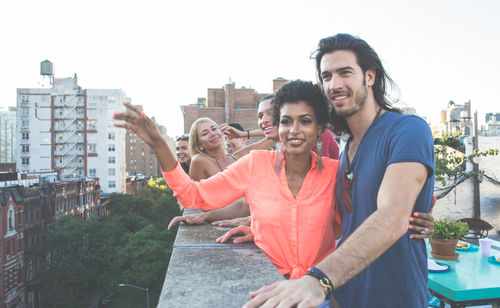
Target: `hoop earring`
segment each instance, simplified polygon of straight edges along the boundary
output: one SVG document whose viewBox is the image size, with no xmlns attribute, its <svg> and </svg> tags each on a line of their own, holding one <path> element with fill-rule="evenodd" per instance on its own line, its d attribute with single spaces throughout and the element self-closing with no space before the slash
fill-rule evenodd
<svg viewBox="0 0 500 308">
<path fill-rule="evenodd" d="M 274 166 L 277 173 L 280 174 L 281 169 L 282 151 L 282 146 L 281 142 L 277 142 L 276 145 L 276 151 L 275 162 L 275 166 Z"/>
<path fill-rule="evenodd" d="M 321 136 L 318 136 L 317 139 L 316 145 L 317 145 L 316 149 L 317 159 L 317 163 L 318 173 L 320 173 L 321 172 L 323 167 L 322 160 L 322 143 Z"/>
</svg>

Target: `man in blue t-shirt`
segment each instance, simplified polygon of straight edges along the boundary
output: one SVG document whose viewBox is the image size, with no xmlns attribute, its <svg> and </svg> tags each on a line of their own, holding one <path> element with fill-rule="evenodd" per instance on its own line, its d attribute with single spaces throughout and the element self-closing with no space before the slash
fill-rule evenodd
<svg viewBox="0 0 500 308">
<path fill-rule="evenodd" d="M 434 182 L 434 149 L 432 135 L 428 126 L 423 120 L 415 116 L 403 115 L 393 108 L 386 97 L 386 87 L 393 84 L 383 67 L 377 54 L 363 39 L 346 34 L 338 34 L 321 40 L 315 57 L 317 70 L 325 95 L 332 106 L 332 124 L 337 135 L 348 134 L 350 138 L 340 158 L 340 165 L 337 177 L 336 198 L 342 221 L 343 237 L 338 248 L 300 279 L 276 283 L 251 294 L 255 297 L 245 307 L 256 307 L 264 303 L 282 307 L 317 307 L 333 295 L 342 307 L 426 307 L 428 302 L 427 275 L 427 257 L 424 241 L 411 239 L 407 226 L 411 211 L 428 212 L 431 206 Z"/>
</svg>

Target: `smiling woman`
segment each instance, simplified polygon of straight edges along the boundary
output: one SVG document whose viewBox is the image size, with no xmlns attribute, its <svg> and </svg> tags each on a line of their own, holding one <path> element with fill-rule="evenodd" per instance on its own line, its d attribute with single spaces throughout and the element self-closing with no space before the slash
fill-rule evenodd
<svg viewBox="0 0 500 308">
<path fill-rule="evenodd" d="M 193 180 L 197 181 L 208 178 L 223 170 L 236 160 L 230 156 L 226 155 L 225 145 L 222 133 L 217 124 L 211 118 L 199 118 L 191 125 L 189 144 L 189 150 L 192 157 L 190 171 L 190 176 Z"/>
<path fill-rule="evenodd" d="M 332 176 L 337 170 L 339 161 L 318 156 L 311 150 L 328 119 L 328 105 L 318 87 L 310 82 L 294 81 L 285 85 L 278 91 L 275 100 L 277 111 L 280 141 L 284 144 L 284 151 L 253 151 L 211 178 L 200 182 L 192 181 L 172 159 L 172 155 L 160 139 L 151 143 L 161 164 L 165 179 L 174 192 L 180 203 L 189 208 L 201 208 L 207 210 L 220 208 L 242 197 L 248 202 L 252 217 L 251 228 L 256 246 L 262 249 L 283 275 L 292 279 L 298 278 L 305 274 L 308 268 L 314 265 L 335 249 L 334 226 L 338 224 L 338 217 L 333 196 L 335 180 Z M 127 123 L 116 125 L 130 129 L 146 141 L 158 139 L 154 129 L 150 129 L 149 119 L 127 111 L 114 117 Z M 211 124 L 198 127 L 201 136 L 200 144 L 205 150 L 217 143 L 216 131 Z M 323 165 L 323 171 L 320 170 L 319 165 Z M 126 106 L 135 111 L 133 106 Z M 281 167 L 275 169 L 276 163 Z"/>
</svg>

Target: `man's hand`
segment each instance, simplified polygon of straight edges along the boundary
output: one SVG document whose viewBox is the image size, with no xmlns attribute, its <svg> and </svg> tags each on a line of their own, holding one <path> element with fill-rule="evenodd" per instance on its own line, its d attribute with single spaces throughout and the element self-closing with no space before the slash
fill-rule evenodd
<svg viewBox="0 0 500 308">
<path fill-rule="evenodd" d="M 293 280 L 280 281 L 268 286 L 263 287 L 256 291 L 249 294 L 253 299 L 244 305 L 243 308 L 268 307 L 277 307 L 284 308 L 288 307 L 307 308 L 317 307 L 322 304 L 325 298 L 325 293 L 319 282 L 319 279 L 306 275 L 299 279 Z"/>
<path fill-rule="evenodd" d="M 172 219 L 168 226 L 168 230 L 170 230 L 178 223 L 183 222 L 187 224 L 194 224 L 198 225 L 202 224 L 206 222 L 206 213 L 200 213 L 202 214 L 197 214 L 182 216 L 177 216 Z"/>
<path fill-rule="evenodd" d="M 230 126 L 226 123 L 224 123 L 220 125 L 220 128 L 224 135 L 228 137 L 235 138 L 245 138 L 247 137 L 247 133 L 243 131 L 241 131 L 235 128 Z"/>
<path fill-rule="evenodd" d="M 245 216 L 247 217 L 240 217 L 232 219 L 214 221 L 210 224 L 217 226 L 226 227 L 237 227 L 241 225 L 250 226 L 251 222 L 251 217 L 249 216 Z"/>
<path fill-rule="evenodd" d="M 231 237 L 238 234 L 242 234 L 243 236 L 234 239 L 233 242 L 235 244 L 239 244 L 247 242 L 253 241 L 254 237 L 250 227 L 242 225 L 233 229 L 232 229 L 226 233 L 222 236 L 216 239 L 217 244 L 218 243 L 224 243 L 228 241 Z"/>
</svg>

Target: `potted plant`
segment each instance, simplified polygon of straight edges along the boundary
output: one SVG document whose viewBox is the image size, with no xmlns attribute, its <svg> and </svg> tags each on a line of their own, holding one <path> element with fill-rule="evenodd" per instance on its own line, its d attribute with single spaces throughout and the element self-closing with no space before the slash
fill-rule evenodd
<svg viewBox="0 0 500 308">
<path fill-rule="evenodd" d="M 461 222 L 452 222 L 445 219 L 434 221 L 434 230 L 430 237 L 430 242 L 432 250 L 431 255 L 435 258 L 439 259 L 452 260 L 458 258 L 458 253 L 455 252 L 456 247 L 458 242 L 458 239 L 463 237 L 468 234 L 468 227 L 467 223 Z"/>
</svg>

